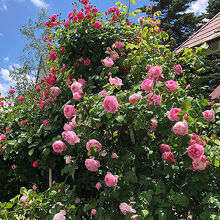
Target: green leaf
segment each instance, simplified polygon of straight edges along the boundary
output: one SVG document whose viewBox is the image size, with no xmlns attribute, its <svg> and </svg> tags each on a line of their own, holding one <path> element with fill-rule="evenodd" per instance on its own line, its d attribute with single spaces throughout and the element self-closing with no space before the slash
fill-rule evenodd
<svg viewBox="0 0 220 220">
<path fill-rule="evenodd" d="M 107 115 L 106 113 L 106 118 L 109 119 L 112 117 L 112 114 L 108 113 Z"/>
<path fill-rule="evenodd" d="M 10 202 L 9 201 L 6 205 L 6 208 L 12 208 L 14 204 Z"/>
<path fill-rule="evenodd" d="M 188 100 L 184 100 L 182 104 L 183 108 L 187 110 L 190 110 L 191 108 L 191 102 Z"/>
<path fill-rule="evenodd" d="M 33 155 L 35 148 L 33 148 L 29 150 L 28 155 L 31 156 Z"/>
<path fill-rule="evenodd" d="M 45 130 L 49 131 L 50 129 L 51 131 L 52 127 L 51 125 L 47 125 L 49 126 L 45 126 L 44 129 Z"/>
<path fill-rule="evenodd" d="M 20 194 L 25 195 L 27 195 L 27 189 L 25 187 L 21 187 L 20 190 Z"/>
<path fill-rule="evenodd" d="M 44 156 L 48 156 L 50 154 L 50 150 L 47 148 L 45 148 L 42 153 L 43 153 Z"/>
<path fill-rule="evenodd" d="M 145 217 L 149 215 L 149 211 L 147 210 L 141 210 L 142 217 L 143 215 Z"/>
<path fill-rule="evenodd" d="M 124 117 L 121 115 L 120 115 L 116 117 L 116 120 L 120 123 L 124 121 Z"/>
</svg>

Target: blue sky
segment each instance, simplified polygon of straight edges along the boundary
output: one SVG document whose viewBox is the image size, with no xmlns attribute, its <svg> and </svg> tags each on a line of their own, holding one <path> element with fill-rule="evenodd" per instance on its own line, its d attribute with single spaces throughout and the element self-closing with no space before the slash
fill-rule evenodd
<svg viewBox="0 0 220 220">
<path fill-rule="evenodd" d="M 13 80 L 9 76 L 9 71 L 13 65 L 22 65 L 19 62 L 18 57 L 22 55 L 22 51 L 25 44 L 25 40 L 19 31 L 19 28 L 24 24 L 28 23 L 29 18 L 35 20 L 37 19 L 37 15 L 40 11 L 41 7 L 46 8 L 46 12 L 48 15 L 57 14 L 61 12 L 63 17 L 67 18 L 69 11 L 73 10 L 72 5 L 73 0 L 0 0 L 0 92 L 4 97 L 10 89 L 10 85 L 13 85 Z M 90 3 L 97 6 L 98 10 L 103 12 L 109 9 L 109 7 L 114 6 L 119 0 L 90 0 Z M 202 12 L 205 8 L 208 0 L 197 0 L 191 7 L 188 11 L 193 11 L 197 14 Z M 131 11 L 135 9 L 144 5 L 149 5 L 149 0 L 136 0 L 136 4 L 135 7 L 132 3 Z M 121 0 L 124 5 L 128 5 L 128 0 Z"/>
</svg>

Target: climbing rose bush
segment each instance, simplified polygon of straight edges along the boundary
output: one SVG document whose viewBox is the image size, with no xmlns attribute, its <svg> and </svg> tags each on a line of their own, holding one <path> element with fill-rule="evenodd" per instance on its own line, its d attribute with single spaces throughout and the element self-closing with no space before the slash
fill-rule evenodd
<svg viewBox="0 0 220 220">
<path fill-rule="evenodd" d="M 195 93 L 196 77 L 192 74 L 204 68 L 202 48 L 184 50 L 182 54 L 176 54 L 170 51 L 169 46 L 164 43 L 169 36 L 159 28 L 160 21 L 155 20 L 159 12 L 150 17 L 142 17 L 138 20 L 135 16 L 139 11 L 131 13 L 137 23 L 131 21 L 126 7 L 119 3 L 103 14 L 87 0 L 80 0 L 81 8 L 71 10 L 66 17 L 59 20 L 57 15 L 53 14 L 45 24 L 49 34 L 42 39 L 48 47 L 47 59 L 50 70 L 47 77 L 39 80 L 27 94 L 17 94 L 10 92 L 8 97 L 2 99 L 0 148 L 1 164 L 1 188 L 5 188 L 0 205 L 0 219 L 110 219 L 218 219 L 220 211 L 219 207 L 220 175 L 219 167 L 220 155 L 219 125 L 220 115 L 220 105 L 215 101 L 211 102 L 201 94 Z M 13 105 L 8 106 L 4 104 L 11 100 Z"/>
</svg>

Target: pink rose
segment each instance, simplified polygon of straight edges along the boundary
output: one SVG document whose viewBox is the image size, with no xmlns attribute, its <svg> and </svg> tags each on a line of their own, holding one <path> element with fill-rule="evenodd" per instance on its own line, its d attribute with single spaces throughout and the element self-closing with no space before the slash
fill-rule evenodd
<svg viewBox="0 0 220 220">
<path fill-rule="evenodd" d="M 27 198 L 25 196 L 21 196 L 20 201 L 25 202 L 27 201 Z"/>
<path fill-rule="evenodd" d="M 74 14 L 73 14 L 72 10 L 71 12 L 69 12 L 68 16 L 69 20 L 73 19 Z"/>
<path fill-rule="evenodd" d="M 12 165 L 12 169 L 15 170 L 16 169 L 16 165 Z"/>
<path fill-rule="evenodd" d="M 79 13 L 78 11 L 77 18 L 80 20 L 84 19 L 85 15 L 84 13 L 80 11 Z"/>
<path fill-rule="evenodd" d="M 72 128 L 70 124 L 65 123 L 63 128 L 65 132 L 66 131 L 72 131 Z"/>
<path fill-rule="evenodd" d="M 160 151 L 162 154 L 166 152 L 171 152 L 171 147 L 169 145 L 165 144 L 161 144 L 160 147 Z"/>
<path fill-rule="evenodd" d="M 141 16 L 138 20 L 138 23 L 140 23 L 144 22 L 144 18 L 142 17 Z"/>
<path fill-rule="evenodd" d="M 182 68 L 180 64 L 177 64 L 176 66 L 175 64 L 173 68 L 175 72 L 175 75 L 179 75 L 183 72 Z"/>
<path fill-rule="evenodd" d="M 96 151 L 100 152 L 102 148 L 102 146 L 100 142 L 94 139 L 91 139 L 91 140 L 87 142 L 86 147 L 86 148 L 90 153 L 91 151 L 91 147 L 95 147 L 96 149 Z"/>
<path fill-rule="evenodd" d="M 114 64 L 113 60 L 110 58 L 105 58 L 103 61 L 105 67 L 112 67 Z"/>
<path fill-rule="evenodd" d="M 117 77 L 113 78 L 111 77 L 110 76 L 109 81 L 111 85 L 120 86 L 122 85 L 122 80 Z"/>
<path fill-rule="evenodd" d="M 78 82 L 79 83 L 81 83 L 83 87 L 83 89 L 87 86 L 86 83 L 87 82 L 83 79 L 79 79 Z"/>
<path fill-rule="evenodd" d="M 44 109 L 45 107 L 45 102 L 41 102 L 40 107 L 40 109 Z"/>
<path fill-rule="evenodd" d="M 110 77 L 109 80 L 109 81 L 111 85 L 120 86 L 122 85 L 122 80 L 120 78 L 116 77 L 114 78 Z"/>
<path fill-rule="evenodd" d="M 0 136 L 0 141 L 3 141 L 6 137 L 6 135 L 2 134 Z"/>
<path fill-rule="evenodd" d="M 36 184 L 35 186 L 34 184 L 32 187 L 33 190 L 36 190 L 37 188 Z"/>
<path fill-rule="evenodd" d="M 12 88 L 9 92 L 9 94 L 14 94 L 15 92 L 14 88 L 13 90 Z"/>
<path fill-rule="evenodd" d="M 37 92 L 40 92 L 41 90 L 40 86 L 38 85 L 36 88 Z"/>
<path fill-rule="evenodd" d="M 38 162 L 36 161 L 33 162 L 33 167 L 36 168 L 39 166 Z"/>
<path fill-rule="evenodd" d="M 99 91 L 99 95 L 104 96 L 108 95 L 107 94 L 107 91 L 105 89 L 103 90 L 100 92 Z"/>
<path fill-rule="evenodd" d="M 76 115 L 78 111 L 75 107 L 76 106 L 71 105 L 67 105 L 64 109 L 64 116 L 68 119 L 74 116 L 76 116 Z"/>
<path fill-rule="evenodd" d="M 157 102 L 155 103 L 159 105 L 161 102 L 161 97 L 160 96 L 153 93 L 151 93 L 147 95 L 147 98 L 150 100 L 146 103 L 149 105 L 153 104 L 153 102 Z"/>
<path fill-rule="evenodd" d="M 60 213 L 58 213 L 54 215 L 53 220 L 66 220 L 66 217 Z"/>
<path fill-rule="evenodd" d="M 91 60 L 90 59 L 86 59 L 85 61 L 84 59 L 84 64 L 85 66 L 89 66 L 91 64 Z"/>
<path fill-rule="evenodd" d="M 136 213 L 136 210 L 131 207 L 131 206 L 126 203 L 120 203 L 119 207 L 123 215 L 126 215 L 128 213 Z"/>
<path fill-rule="evenodd" d="M 201 158 L 193 160 L 192 163 L 191 167 L 189 168 L 192 170 L 197 170 L 198 171 L 206 169 L 207 161 L 201 159 L 202 157 Z"/>
<path fill-rule="evenodd" d="M 108 172 L 105 177 L 105 182 L 108 187 L 116 186 L 118 182 L 118 176 L 116 175 L 112 175 L 112 173 L 110 172 Z"/>
<path fill-rule="evenodd" d="M 24 121 L 21 121 L 21 124 L 25 125 L 26 124 L 26 120 L 22 120 Z"/>
<path fill-rule="evenodd" d="M 102 23 L 100 21 L 96 21 L 92 26 L 94 26 L 96 28 L 101 28 L 102 27 Z"/>
<path fill-rule="evenodd" d="M 111 59 L 114 61 L 118 59 L 119 57 L 118 53 L 115 51 L 111 51 L 110 54 Z"/>
<path fill-rule="evenodd" d="M 174 159 L 174 156 L 172 152 L 168 151 L 167 151 L 162 154 L 162 159 L 166 161 L 168 163 L 176 162 L 176 159 Z"/>
<path fill-rule="evenodd" d="M 80 89 L 78 92 L 74 92 L 73 95 L 73 99 L 78 100 L 82 97 L 81 93 L 82 95 L 82 91 Z"/>
<path fill-rule="evenodd" d="M 181 120 L 181 122 L 177 122 L 173 127 L 173 132 L 177 135 L 175 136 L 183 135 L 187 135 L 188 133 L 188 125 L 186 121 L 184 119 L 183 123 Z"/>
<path fill-rule="evenodd" d="M 101 166 L 99 161 L 94 159 L 94 157 L 89 158 L 91 159 L 86 159 L 85 161 L 85 165 L 88 170 L 92 172 L 95 172 L 99 170 L 97 169 Z"/>
<path fill-rule="evenodd" d="M 163 70 L 161 66 L 152 66 L 154 67 L 150 67 L 149 72 L 150 75 L 155 79 L 159 78 L 160 77 L 162 72 L 163 72 Z"/>
<path fill-rule="evenodd" d="M 109 113 L 113 113 L 112 114 L 116 112 L 117 110 L 118 112 L 118 108 L 120 105 L 118 103 L 116 96 L 106 96 L 103 103 L 104 105 L 105 110 Z"/>
<path fill-rule="evenodd" d="M 188 152 L 189 157 L 194 160 L 199 159 L 204 153 L 204 149 L 202 145 L 196 144 L 192 144 L 194 145 L 189 146 L 187 150 Z"/>
<path fill-rule="evenodd" d="M 69 124 L 73 127 L 73 128 L 78 126 L 76 122 L 76 118 L 75 116 Z"/>
<path fill-rule="evenodd" d="M 70 21 L 68 20 L 66 20 L 65 25 L 65 26 L 69 26 L 70 25 Z"/>
<path fill-rule="evenodd" d="M 76 81 L 72 83 L 74 84 L 71 85 L 71 89 L 72 93 L 73 93 L 77 92 L 81 90 L 82 84 Z"/>
<path fill-rule="evenodd" d="M 179 88 L 178 83 L 172 80 L 168 80 L 170 81 L 166 81 L 165 84 L 169 90 L 167 91 L 169 92 L 173 92 L 177 89 Z"/>
<path fill-rule="evenodd" d="M 210 122 L 215 122 L 215 117 L 214 113 L 215 113 L 213 109 L 209 110 L 207 110 L 204 112 L 203 113 L 204 118 L 208 120 Z"/>
<path fill-rule="evenodd" d="M 56 55 L 55 51 L 51 50 L 50 55 L 51 60 L 54 61 L 56 59 Z"/>
<path fill-rule="evenodd" d="M 6 129 L 6 133 L 9 129 L 10 131 L 10 127 L 9 125 Z"/>
<path fill-rule="evenodd" d="M 92 209 L 91 213 L 92 215 L 96 215 L 96 209 Z"/>
<path fill-rule="evenodd" d="M 66 164 L 70 164 L 72 160 L 72 157 L 71 156 L 67 156 L 65 159 Z"/>
<path fill-rule="evenodd" d="M 54 22 L 56 20 L 57 16 L 58 15 L 54 14 L 51 16 L 51 21 Z"/>
<path fill-rule="evenodd" d="M 97 182 L 95 187 L 96 187 L 97 190 L 99 190 L 102 186 L 100 182 Z"/>
<path fill-rule="evenodd" d="M 45 124 L 43 125 L 46 126 L 50 125 L 50 122 L 47 120 L 45 120 L 41 123 Z"/>
<path fill-rule="evenodd" d="M 67 149 L 66 144 L 65 146 L 65 142 L 64 144 L 61 140 L 54 142 L 52 146 L 53 147 L 53 151 L 56 153 L 61 153 Z"/>
<path fill-rule="evenodd" d="M 151 123 L 150 130 L 152 131 L 156 130 L 156 129 L 158 125 L 158 120 L 154 118 L 152 118 L 151 121 L 152 125 Z"/>
<path fill-rule="evenodd" d="M 142 98 L 142 94 L 141 96 L 142 92 L 137 92 L 139 93 L 136 93 L 132 95 L 129 97 L 129 102 L 132 104 L 136 104 L 134 103 L 138 100 L 141 100 Z"/>
<path fill-rule="evenodd" d="M 118 158 L 119 157 L 116 153 L 112 153 L 112 156 L 111 156 L 114 160 L 114 158 Z"/>
<path fill-rule="evenodd" d="M 147 92 L 151 91 L 154 85 L 154 84 L 153 80 L 147 79 L 145 80 L 141 83 L 141 89 L 145 90 Z"/>
<path fill-rule="evenodd" d="M 197 144 L 201 144 L 199 145 L 205 146 L 206 144 L 206 142 L 201 139 L 200 136 L 194 133 L 189 137 L 191 138 L 190 145 Z"/>
<path fill-rule="evenodd" d="M 168 118 L 172 121 L 179 121 L 180 119 L 178 115 L 179 111 L 181 111 L 181 109 L 179 108 L 174 108 L 169 111 L 169 114 Z"/>
<path fill-rule="evenodd" d="M 70 145 L 74 145 L 80 141 L 79 137 L 78 137 L 74 131 L 67 131 L 65 134 L 65 139 Z"/>
<path fill-rule="evenodd" d="M 22 101 L 24 98 L 25 97 L 18 97 L 18 101 Z"/>
<path fill-rule="evenodd" d="M 60 88 L 56 87 L 51 87 L 51 94 L 54 96 L 59 96 L 60 95 L 62 91 L 61 92 Z"/>
</svg>

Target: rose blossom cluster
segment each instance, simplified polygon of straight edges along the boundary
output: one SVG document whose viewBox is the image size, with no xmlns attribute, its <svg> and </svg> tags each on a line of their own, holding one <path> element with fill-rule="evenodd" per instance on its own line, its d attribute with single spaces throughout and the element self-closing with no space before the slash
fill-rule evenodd
<svg viewBox="0 0 220 220">
<path fill-rule="evenodd" d="M 191 135 L 190 136 L 190 140 L 191 138 L 190 145 L 197 144 L 199 144 L 203 146 L 207 145 L 206 144 L 206 142 L 200 138 L 200 136 L 194 133 Z"/>
<path fill-rule="evenodd" d="M 81 94 L 83 93 L 83 88 L 85 88 L 86 84 L 85 80 L 81 79 L 80 78 L 77 82 L 75 79 L 70 88 L 72 92 L 73 96 L 73 99 L 78 100 L 81 98 Z"/>
<path fill-rule="evenodd" d="M 120 78 L 116 77 L 114 78 L 110 77 L 109 80 L 109 81 L 111 85 L 120 86 L 122 85 L 122 80 Z"/>
<path fill-rule="evenodd" d="M 131 207 L 131 206 L 126 203 L 120 203 L 119 208 L 124 216 L 125 215 L 128 213 L 136 213 L 136 210 Z"/>
<path fill-rule="evenodd" d="M 204 149 L 202 145 L 198 144 L 192 144 L 194 145 L 190 145 L 187 150 L 188 152 L 189 157 L 193 160 L 191 165 L 190 168 L 192 170 L 200 171 L 206 169 L 206 166 L 210 164 L 209 160 L 208 162 L 205 155 L 204 154 Z"/>
<path fill-rule="evenodd" d="M 162 159 L 166 161 L 168 163 L 176 162 L 176 158 L 175 160 L 173 153 L 171 151 L 171 147 L 169 145 L 165 144 L 161 144 L 160 147 L 160 151 L 162 154 Z"/>
<path fill-rule="evenodd" d="M 132 104 L 136 104 L 134 103 L 138 100 L 141 100 L 142 98 L 142 94 L 141 96 L 142 92 L 137 92 L 139 93 L 136 93 L 132 95 L 129 97 L 129 102 Z"/>
<path fill-rule="evenodd" d="M 151 93 L 146 96 L 149 100 L 148 99 L 147 105 L 152 105 L 154 103 L 158 105 L 160 105 L 162 98 L 161 100 L 161 96 L 155 94 L 155 93 Z"/>
</svg>

